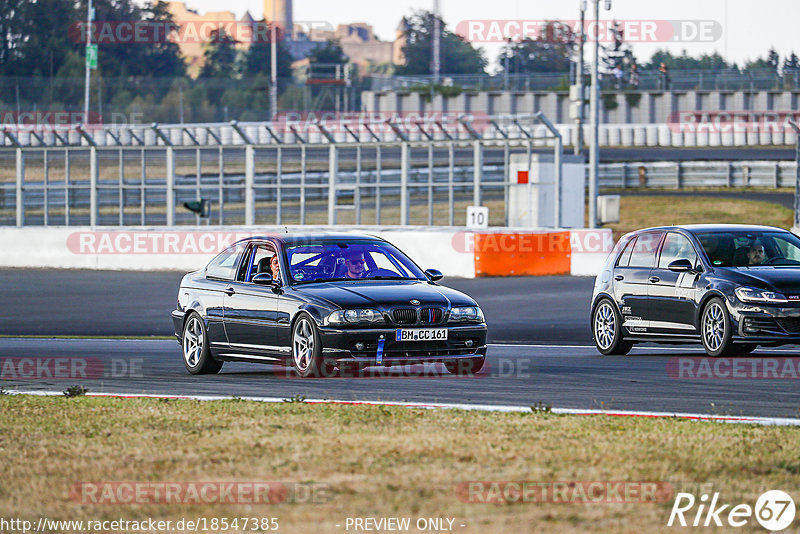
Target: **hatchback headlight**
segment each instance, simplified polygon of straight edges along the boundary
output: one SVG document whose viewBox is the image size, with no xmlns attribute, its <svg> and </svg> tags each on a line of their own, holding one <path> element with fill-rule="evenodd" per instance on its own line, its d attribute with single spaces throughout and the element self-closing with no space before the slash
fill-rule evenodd
<svg viewBox="0 0 800 534">
<path fill-rule="evenodd" d="M 449 319 L 450 322 L 484 322 L 484 316 L 482 310 L 476 306 L 469 306 L 467 307 L 455 307 L 451 309 Z"/>
<path fill-rule="evenodd" d="M 326 324 L 335 325 L 377 324 L 381 324 L 385 322 L 383 317 L 378 310 L 370 309 L 350 309 L 346 310 L 339 310 L 331 313 L 326 320 Z"/>
<path fill-rule="evenodd" d="M 751 287 L 739 287 L 735 289 L 735 294 L 740 301 L 750 303 L 787 303 L 788 299 L 783 294 L 775 292 L 763 290 Z"/>
</svg>

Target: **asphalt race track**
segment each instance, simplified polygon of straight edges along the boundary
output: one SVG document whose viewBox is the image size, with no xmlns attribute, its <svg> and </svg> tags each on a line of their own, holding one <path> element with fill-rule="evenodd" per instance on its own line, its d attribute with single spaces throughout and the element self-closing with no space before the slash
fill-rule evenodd
<svg viewBox="0 0 800 534">
<path fill-rule="evenodd" d="M 680 364 L 705 356 L 698 347 L 640 346 L 627 357 L 602 357 L 591 347 L 586 315 L 593 282 L 590 278 L 546 277 L 463 280 L 445 280 L 447 284 L 471 293 L 485 309 L 490 329 L 488 364 L 477 377 L 455 377 L 437 365 L 384 369 L 372 368 L 356 377 L 300 380 L 276 366 L 227 362 L 219 375 L 195 377 L 185 372 L 176 340 L 154 339 L 56 339 L 0 337 L 0 359 L 29 358 L 33 360 L 77 358 L 89 363 L 88 378 L 21 378 L 4 374 L 0 385 L 6 389 L 59 391 L 78 383 L 95 392 L 177 395 L 265 396 L 287 398 L 300 394 L 309 398 L 483 404 L 525 406 L 540 403 L 560 408 L 659 411 L 744 416 L 800 418 L 800 380 L 787 374 L 785 379 L 719 378 L 694 378 L 676 372 Z M 181 274 L 72 271 L 18 271 L 0 271 L 0 284 L 6 305 L 0 311 L 0 334 L 7 336 L 122 336 L 171 335 L 169 315 Z M 795 357 L 797 346 L 759 350 L 739 363 L 745 370 L 771 359 Z M 734 362 L 724 362 L 730 372 Z"/>
</svg>

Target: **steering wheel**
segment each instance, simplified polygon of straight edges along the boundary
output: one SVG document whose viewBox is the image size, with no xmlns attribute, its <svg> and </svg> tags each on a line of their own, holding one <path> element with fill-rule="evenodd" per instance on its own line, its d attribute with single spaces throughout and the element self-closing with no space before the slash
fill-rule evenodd
<svg viewBox="0 0 800 534">
<path fill-rule="evenodd" d="M 786 258 L 775 256 L 777 257 L 770 258 L 761 263 L 763 264 L 761 265 L 771 265 L 777 261 L 780 260 L 785 260 Z"/>
<path fill-rule="evenodd" d="M 370 271 L 366 274 L 365 278 L 370 278 L 382 276 L 395 277 L 401 276 L 398 273 L 387 269 L 378 268 Z"/>
</svg>

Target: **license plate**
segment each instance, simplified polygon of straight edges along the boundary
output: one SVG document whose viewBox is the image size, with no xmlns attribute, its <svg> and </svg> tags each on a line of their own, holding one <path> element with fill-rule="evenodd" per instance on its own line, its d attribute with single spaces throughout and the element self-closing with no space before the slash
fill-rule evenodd
<svg viewBox="0 0 800 534">
<path fill-rule="evenodd" d="M 448 331 L 445 327 L 440 329 L 396 329 L 396 341 L 431 341 L 448 340 Z"/>
</svg>

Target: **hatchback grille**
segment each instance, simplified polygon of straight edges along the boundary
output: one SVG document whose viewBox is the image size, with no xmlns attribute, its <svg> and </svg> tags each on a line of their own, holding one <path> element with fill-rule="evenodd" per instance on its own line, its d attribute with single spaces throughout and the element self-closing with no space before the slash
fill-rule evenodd
<svg viewBox="0 0 800 534">
<path fill-rule="evenodd" d="M 788 317 L 784 318 L 778 318 L 777 321 L 779 324 L 786 332 L 791 334 L 800 333 L 800 317 Z"/>
<path fill-rule="evenodd" d="M 393 311 L 393 319 L 396 324 L 415 324 L 417 321 L 417 309 L 397 309 Z"/>
<path fill-rule="evenodd" d="M 425 308 L 420 310 L 420 318 L 422 323 L 429 324 L 434 324 L 440 322 L 443 316 L 443 311 L 439 308 Z"/>
</svg>

